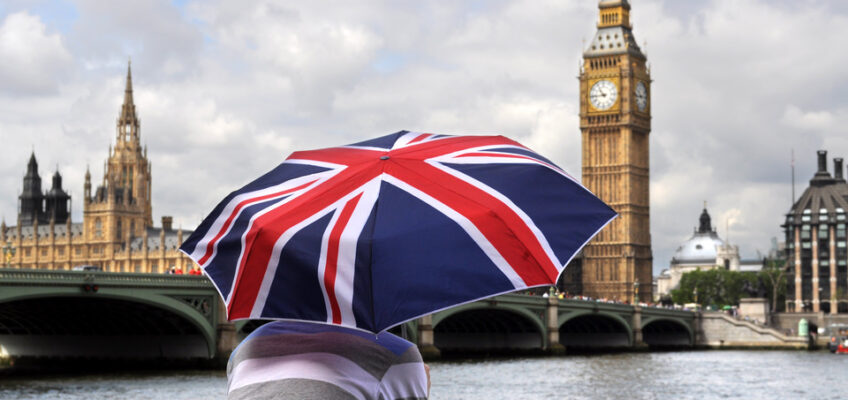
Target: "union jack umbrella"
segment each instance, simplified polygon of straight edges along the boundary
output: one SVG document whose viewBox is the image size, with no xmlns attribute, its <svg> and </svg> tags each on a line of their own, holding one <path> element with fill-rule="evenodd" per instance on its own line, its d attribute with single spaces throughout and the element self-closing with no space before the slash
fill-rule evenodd
<svg viewBox="0 0 848 400">
<path fill-rule="evenodd" d="M 180 249 L 198 263 L 214 283 L 226 303 L 229 319 L 285 319 L 318 321 L 378 332 L 428 313 L 499 294 L 555 283 L 565 266 L 584 244 L 617 215 L 614 211 L 553 163 L 514 141 L 501 136 L 451 136 L 404 131 L 346 146 L 293 153 L 281 165 L 226 197 L 183 244 Z"/>
</svg>

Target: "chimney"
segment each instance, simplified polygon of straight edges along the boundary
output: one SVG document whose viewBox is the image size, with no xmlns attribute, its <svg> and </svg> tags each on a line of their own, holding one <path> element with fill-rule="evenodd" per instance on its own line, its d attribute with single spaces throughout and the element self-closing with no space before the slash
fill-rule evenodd
<svg viewBox="0 0 848 400">
<path fill-rule="evenodd" d="M 171 216 L 162 216 L 162 225 L 163 231 L 171 231 L 172 229 L 172 225 L 173 217 Z"/>
<path fill-rule="evenodd" d="M 816 153 L 818 153 L 818 168 L 817 175 L 822 174 L 822 173 L 827 174 L 826 161 L 827 151 L 825 150 L 820 150 Z"/>
<path fill-rule="evenodd" d="M 834 158 L 834 177 L 835 179 L 840 181 L 844 181 L 843 174 L 843 159 L 841 158 Z"/>
</svg>

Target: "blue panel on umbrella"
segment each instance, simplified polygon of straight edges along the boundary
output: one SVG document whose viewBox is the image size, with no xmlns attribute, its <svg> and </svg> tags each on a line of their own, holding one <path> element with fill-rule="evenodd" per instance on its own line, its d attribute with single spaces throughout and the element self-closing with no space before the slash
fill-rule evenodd
<svg viewBox="0 0 848 400">
<path fill-rule="evenodd" d="M 614 216 L 615 212 L 583 187 L 558 173 L 545 167 L 536 165 L 506 164 L 497 165 L 489 164 L 446 164 L 448 166 L 466 174 L 502 193 L 527 214 L 546 237 L 560 262 L 565 263 L 583 245 L 585 240 L 592 235 Z"/>
<path fill-rule="evenodd" d="M 510 282 L 458 224 L 417 198 L 387 183 L 383 183 L 379 196 L 373 240 L 372 269 L 375 317 L 377 328 L 381 330 L 397 323 L 431 311 L 514 289 Z"/>
<path fill-rule="evenodd" d="M 323 235 L 332 217 L 330 213 L 304 228 L 292 237 L 283 249 L 267 302 L 261 314 L 271 316 L 275 318 L 287 318 L 320 321 L 326 321 L 327 316 L 323 294 L 318 277 L 318 268 Z"/>
<path fill-rule="evenodd" d="M 233 222 L 228 234 L 219 240 L 217 247 L 215 262 L 205 269 L 206 273 L 219 289 L 224 298 L 228 297 L 231 290 L 235 272 L 239 262 L 239 257 L 242 247 L 241 242 L 241 238 L 248 226 L 253 215 L 263 210 L 270 205 L 282 200 L 280 199 L 274 199 L 252 205 L 244 208 L 237 218 Z"/>
<path fill-rule="evenodd" d="M 309 165 L 289 163 L 282 163 L 272 170 L 238 190 L 230 194 L 216 206 L 214 210 L 209 214 L 195 230 L 193 234 L 183 243 L 180 249 L 190 254 L 194 251 L 197 244 L 207 232 L 226 206 L 232 199 L 240 194 L 263 189 L 269 186 L 276 185 L 291 179 L 316 173 L 328 170 L 328 168 Z"/>
<path fill-rule="evenodd" d="M 387 149 L 391 149 L 397 140 L 400 136 L 407 133 L 407 131 L 401 131 L 394 133 L 377 138 L 349 145 L 352 146 L 375 147 Z"/>
</svg>

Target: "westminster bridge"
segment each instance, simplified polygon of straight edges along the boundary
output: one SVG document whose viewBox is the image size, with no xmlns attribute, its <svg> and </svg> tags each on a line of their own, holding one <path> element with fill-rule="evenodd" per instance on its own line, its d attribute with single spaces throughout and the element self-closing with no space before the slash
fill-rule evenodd
<svg viewBox="0 0 848 400">
<path fill-rule="evenodd" d="M 0 269 L 0 357 L 24 358 L 167 359 L 202 359 L 224 361 L 240 339 L 262 323 L 258 321 L 229 323 L 225 320 L 223 306 L 213 285 L 203 276 L 116 273 L 95 271 L 57 271 Z M 407 323 L 405 328 L 395 328 L 426 351 L 489 351 L 510 350 L 556 352 L 566 349 L 625 349 L 649 346 L 692 347 L 697 339 L 697 314 L 685 311 L 516 294 L 508 294 L 459 306 Z"/>
</svg>

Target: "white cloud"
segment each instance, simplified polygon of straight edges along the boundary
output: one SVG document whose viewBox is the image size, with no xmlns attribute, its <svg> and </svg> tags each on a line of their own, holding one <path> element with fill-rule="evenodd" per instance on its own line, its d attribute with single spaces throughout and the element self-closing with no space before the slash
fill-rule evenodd
<svg viewBox="0 0 848 400">
<path fill-rule="evenodd" d="M 5 147 L 16 149 L 0 160 L 0 212 L 10 221 L 16 215 L 14 191 L 18 187 L 33 144 L 45 177 L 58 163 L 68 188 L 79 198 L 86 163 L 98 180 L 121 102 L 127 57 L 132 56 L 137 106 L 154 171 L 154 214 L 174 214 L 176 223 L 190 229 L 223 195 L 273 167 L 294 149 L 326 147 L 406 129 L 444 133 L 503 134 L 534 148 L 579 178 L 581 159 L 577 76 L 582 52 L 581 39 L 592 37 L 597 16 L 596 1 L 537 0 L 396 2 L 362 1 L 342 7 L 330 2 L 193 1 L 181 8 L 166 0 L 138 2 L 105 2 L 81 0 L 74 2 L 77 16 L 68 29 L 60 29 L 16 3 L 0 25 L 0 57 L 6 61 L 7 47 L 31 56 L 34 64 L 0 64 L 0 134 Z M 655 270 L 666 266 L 675 248 L 692 233 L 705 199 L 721 233 L 725 220 L 732 217 L 731 238 L 747 256 L 766 249 L 772 236 L 779 236 L 783 212 L 789 207 L 790 153 L 794 148 L 799 193 L 815 169 L 815 149 L 828 148 L 832 156 L 848 156 L 848 139 L 842 130 L 848 123 L 848 77 L 842 71 L 848 60 L 831 28 L 848 25 L 848 10 L 833 1 L 812 2 L 633 0 L 632 17 L 638 42 L 645 42 L 652 73 L 651 204 Z M 29 43 L 3 45 L 8 30 Z M 40 96 L 8 96 L 11 89 Z"/>
<path fill-rule="evenodd" d="M 24 11 L 8 14 L 0 23 L 0 82 L 0 96 L 7 95 L 19 96 L 23 95 L 55 93 L 62 78 L 67 76 L 66 69 L 70 67 L 72 57 L 64 46 L 61 37 L 57 34 L 48 33 L 47 28 L 40 18 Z"/>
</svg>

